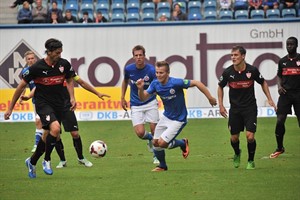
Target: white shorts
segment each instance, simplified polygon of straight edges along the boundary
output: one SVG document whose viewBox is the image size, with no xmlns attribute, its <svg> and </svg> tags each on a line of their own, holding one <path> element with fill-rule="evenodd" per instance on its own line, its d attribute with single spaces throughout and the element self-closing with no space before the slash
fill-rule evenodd
<svg viewBox="0 0 300 200">
<path fill-rule="evenodd" d="M 158 103 L 156 99 L 144 105 L 138 106 L 132 106 L 131 109 L 131 115 L 133 127 L 134 126 L 141 124 L 145 124 L 146 122 L 151 123 L 158 123 L 159 119 Z"/>
<path fill-rule="evenodd" d="M 154 136 L 153 138 L 156 139 L 162 138 L 166 143 L 170 143 L 172 140 L 176 138 L 178 134 L 179 134 L 186 124 L 186 122 L 181 122 L 173 120 L 171 120 L 163 115 L 157 125 L 155 129 Z"/>
</svg>

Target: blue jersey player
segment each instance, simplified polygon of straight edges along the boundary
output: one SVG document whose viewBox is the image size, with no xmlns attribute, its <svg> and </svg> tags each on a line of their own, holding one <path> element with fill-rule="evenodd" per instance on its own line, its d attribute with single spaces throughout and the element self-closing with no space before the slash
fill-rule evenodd
<svg viewBox="0 0 300 200">
<path fill-rule="evenodd" d="M 35 152 L 37 145 L 43 134 L 42 124 L 39 115 L 36 113 L 35 108 L 35 100 L 36 99 L 32 98 L 32 101 L 35 114 L 35 124 L 36 128 L 35 135 L 35 143 L 31 152 Z M 31 51 L 27 51 L 24 55 L 26 63 L 26 66 L 22 69 L 21 74 L 22 75 L 26 73 L 29 69 L 29 67 L 33 65 L 36 61 L 36 57 L 34 53 Z M 30 91 L 33 91 L 35 87 L 34 80 L 30 81 L 28 85 L 29 85 Z M 22 100 L 20 97 L 19 103 L 22 104 Z M 23 96 L 25 93 L 25 89 L 23 92 Z"/>
<path fill-rule="evenodd" d="M 121 101 L 123 109 L 127 112 L 127 102 L 125 99 L 126 92 L 127 90 L 127 86 L 130 85 L 130 103 L 132 123 L 136 134 L 140 139 L 144 140 L 148 140 L 148 146 L 150 151 L 152 152 L 152 140 L 155 127 L 159 119 L 158 104 L 155 94 L 150 97 L 145 101 L 141 101 L 138 96 L 138 89 L 135 83 L 138 79 L 142 78 L 145 82 L 144 89 L 147 89 L 152 81 L 156 78 L 155 74 L 155 70 L 154 66 L 149 64 L 145 63 L 145 50 L 143 46 L 137 45 L 132 49 L 133 58 L 135 62 L 126 66 L 124 70 L 124 79 L 122 83 Z M 150 126 L 150 132 L 146 132 L 144 123 L 148 122 Z M 158 161 L 154 155 L 153 160 L 153 164 L 158 164 Z"/>
<path fill-rule="evenodd" d="M 170 72 L 169 65 L 166 61 L 161 61 L 156 63 L 156 75 L 157 79 L 153 81 L 150 85 L 147 90 L 144 90 L 144 85 L 145 81 L 143 79 L 139 79 L 136 83 L 138 88 L 138 92 L 139 98 L 143 101 L 145 101 L 155 94 L 159 95 L 163 102 L 164 108 L 164 112 L 155 129 L 153 141 L 154 148 L 153 148 L 155 155 L 161 163 L 155 168 L 152 171 L 156 172 L 165 171 L 168 169 L 165 158 L 165 153 L 164 149 L 168 148 L 171 149 L 178 147 L 181 148 L 183 157 L 188 158 L 189 152 L 188 139 L 184 139 L 178 140 L 176 138 L 185 126 L 187 122 L 187 112 L 184 95 L 183 89 L 196 86 L 206 97 L 209 101 L 212 106 L 216 105 L 216 99 L 212 97 L 209 91 L 204 84 L 198 81 L 194 80 L 189 80 L 171 77 L 169 75 Z"/>
</svg>

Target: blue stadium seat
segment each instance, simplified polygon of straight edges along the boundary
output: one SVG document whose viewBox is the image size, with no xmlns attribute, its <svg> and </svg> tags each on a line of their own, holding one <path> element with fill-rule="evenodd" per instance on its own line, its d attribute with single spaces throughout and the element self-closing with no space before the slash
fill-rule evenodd
<svg viewBox="0 0 300 200">
<path fill-rule="evenodd" d="M 167 2 L 159 2 L 157 5 L 157 12 L 160 13 L 168 13 L 169 12 L 170 14 L 171 7 L 169 3 Z"/>
<path fill-rule="evenodd" d="M 171 17 L 171 16 L 170 12 L 159 12 L 157 15 L 156 19 L 158 22 L 158 20 L 161 16 L 162 15 L 166 16 L 166 17 L 168 20 L 169 21 Z"/>
<path fill-rule="evenodd" d="M 138 3 L 127 3 L 126 9 L 127 7 L 127 13 L 139 13 L 140 9 L 140 4 Z"/>
<path fill-rule="evenodd" d="M 204 19 L 207 20 L 216 20 L 217 19 L 217 15 L 216 11 L 205 11 L 204 14 Z"/>
<path fill-rule="evenodd" d="M 111 4 L 118 3 L 123 3 L 124 5 L 124 0 L 111 0 Z"/>
<path fill-rule="evenodd" d="M 114 3 L 111 5 L 111 9 L 112 13 L 119 13 L 124 14 L 125 11 L 125 7 L 123 3 Z"/>
<path fill-rule="evenodd" d="M 219 15 L 219 19 L 222 20 L 229 20 L 233 19 L 233 12 L 230 10 L 220 10 Z"/>
<path fill-rule="evenodd" d="M 204 11 L 216 11 L 217 7 L 217 5 L 216 1 L 204 1 L 203 5 L 204 9 Z"/>
<path fill-rule="evenodd" d="M 79 5 L 77 1 L 70 1 L 66 2 L 65 6 L 65 10 L 70 10 L 73 16 L 77 16 L 78 15 Z"/>
<path fill-rule="evenodd" d="M 105 3 L 98 3 L 96 6 L 96 12 L 100 11 L 102 14 L 107 14 L 108 16 L 109 12 L 109 4 Z"/>
<path fill-rule="evenodd" d="M 190 21 L 195 20 L 197 21 L 202 19 L 202 17 L 200 13 L 201 12 L 197 13 L 189 13 L 188 16 L 188 20 L 192 20 Z"/>
<path fill-rule="evenodd" d="M 280 10 L 278 9 L 268 9 L 266 12 L 266 18 L 270 18 L 268 19 L 275 18 L 280 18 Z"/>
<path fill-rule="evenodd" d="M 294 9 L 282 9 L 281 15 L 282 13 L 282 18 L 295 18 L 296 16 L 296 10 Z"/>
<path fill-rule="evenodd" d="M 179 4 L 182 12 L 185 13 L 187 12 L 186 7 L 186 2 L 184 1 L 174 1 L 173 4 L 173 9 L 175 5 L 175 4 Z"/>
<path fill-rule="evenodd" d="M 259 9 L 260 10 L 252 10 L 250 14 L 251 19 L 264 19 L 264 11 Z"/>
<path fill-rule="evenodd" d="M 127 22 L 139 22 L 140 21 L 140 17 L 139 13 L 128 13 L 126 19 Z"/>
<path fill-rule="evenodd" d="M 81 3 L 81 6 L 80 11 L 83 15 L 83 12 L 87 12 L 89 13 L 89 17 L 92 19 L 94 18 L 94 5 L 89 3 Z"/>
<path fill-rule="evenodd" d="M 123 13 L 113 13 L 111 17 L 111 22 L 124 22 L 125 21 L 125 17 Z"/>
<path fill-rule="evenodd" d="M 155 14 L 150 12 L 146 13 L 143 13 L 142 16 L 142 21 L 146 22 L 149 21 L 155 21 Z"/>
<path fill-rule="evenodd" d="M 199 1 L 189 1 L 188 4 L 188 12 L 189 14 L 194 13 L 200 13 L 201 11 L 201 2 Z"/>
<path fill-rule="evenodd" d="M 234 5 L 234 9 L 235 11 L 240 10 L 248 10 L 248 1 L 246 0 L 235 0 Z"/>
<path fill-rule="evenodd" d="M 81 0 L 81 4 L 85 3 L 92 4 L 94 3 L 94 0 Z"/>
<path fill-rule="evenodd" d="M 234 12 L 234 15 L 235 19 L 239 20 L 242 19 L 240 20 L 248 19 L 248 10 L 238 10 Z"/>
<path fill-rule="evenodd" d="M 105 3 L 110 5 L 110 0 L 97 0 L 97 4 Z"/>
<path fill-rule="evenodd" d="M 145 2 L 143 3 L 142 4 L 141 9 L 143 13 L 155 13 L 155 4 L 152 2 Z"/>
<path fill-rule="evenodd" d="M 140 0 L 127 0 L 127 3 L 136 3 L 140 4 Z"/>
</svg>

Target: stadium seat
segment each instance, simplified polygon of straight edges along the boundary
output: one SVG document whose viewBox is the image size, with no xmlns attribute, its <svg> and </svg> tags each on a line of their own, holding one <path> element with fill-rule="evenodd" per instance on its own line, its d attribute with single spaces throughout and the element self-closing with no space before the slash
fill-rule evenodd
<svg viewBox="0 0 300 200">
<path fill-rule="evenodd" d="M 84 12 L 88 12 L 89 14 L 89 16 L 92 20 L 94 17 L 94 5 L 89 3 L 82 3 L 81 6 L 80 11 L 82 15 L 83 13 Z"/>
<path fill-rule="evenodd" d="M 248 1 L 246 0 L 235 0 L 234 5 L 234 9 L 235 11 L 240 10 L 248 10 Z"/>
<path fill-rule="evenodd" d="M 191 14 L 196 13 L 200 13 L 201 11 L 201 2 L 199 1 L 189 1 L 188 4 L 188 13 Z"/>
<path fill-rule="evenodd" d="M 127 3 L 136 3 L 140 4 L 140 0 L 127 0 Z"/>
<path fill-rule="evenodd" d="M 128 13 L 126 19 L 127 22 L 139 22 L 140 21 L 140 17 L 139 13 Z"/>
<path fill-rule="evenodd" d="M 294 9 L 282 9 L 282 18 L 295 18 L 296 16 L 296 10 Z"/>
<path fill-rule="evenodd" d="M 280 10 L 278 9 L 268 9 L 266 12 L 266 18 L 270 18 L 268 19 L 275 18 L 280 18 Z"/>
<path fill-rule="evenodd" d="M 185 13 L 187 12 L 186 7 L 186 2 L 184 1 L 174 1 L 173 4 L 173 9 L 175 5 L 175 4 L 179 4 L 182 12 Z"/>
<path fill-rule="evenodd" d="M 171 8 L 169 3 L 167 2 L 159 2 L 157 5 L 157 12 L 160 13 L 168 13 L 169 12 L 170 13 Z"/>
<path fill-rule="evenodd" d="M 93 4 L 94 2 L 94 0 L 81 0 L 81 4 L 88 3 L 89 4 Z"/>
<path fill-rule="evenodd" d="M 220 10 L 219 15 L 219 19 L 222 20 L 229 20 L 233 19 L 233 12 L 230 10 Z"/>
<path fill-rule="evenodd" d="M 110 0 L 97 0 L 97 4 L 105 3 L 110 5 Z"/>
<path fill-rule="evenodd" d="M 143 13 L 155 13 L 155 4 L 151 2 L 144 2 L 146 3 L 142 3 L 141 9 Z"/>
<path fill-rule="evenodd" d="M 111 10 L 113 14 L 116 13 L 114 14 L 119 13 L 124 14 L 125 10 L 124 4 L 122 3 L 113 3 L 111 6 Z"/>
<path fill-rule="evenodd" d="M 140 4 L 138 3 L 127 3 L 126 9 L 127 7 L 127 13 L 139 13 L 140 11 Z"/>
<path fill-rule="evenodd" d="M 146 22 L 149 21 L 147 22 L 151 21 L 155 21 L 155 14 L 150 12 L 146 13 L 143 13 L 142 16 L 142 21 Z"/>
<path fill-rule="evenodd" d="M 111 2 L 112 4 L 117 3 L 123 3 L 124 5 L 124 0 L 111 0 Z"/>
<path fill-rule="evenodd" d="M 98 3 L 96 6 L 96 12 L 100 11 L 102 14 L 107 14 L 108 16 L 109 12 L 109 4 L 105 3 Z"/>
<path fill-rule="evenodd" d="M 202 18 L 201 13 L 200 15 L 200 11 L 199 13 L 189 13 L 188 16 L 188 20 L 192 20 L 190 21 L 195 20 L 198 21 L 196 20 L 201 20 Z"/>
<path fill-rule="evenodd" d="M 204 14 L 204 19 L 207 20 L 216 20 L 217 19 L 217 15 L 216 11 L 205 11 Z"/>
<path fill-rule="evenodd" d="M 113 13 L 111 17 L 111 22 L 124 22 L 125 21 L 125 17 L 123 13 Z"/>
<path fill-rule="evenodd" d="M 264 11 L 262 10 L 252 10 L 250 14 L 251 19 L 264 19 Z"/>
<path fill-rule="evenodd" d="M 204 1 L 203 5 L 204 9 L 204 11 L 216 11 L 217 7 L 217 5 L 216 1 Z"/>
<path fill-rule="evenodd" d="M 79 6 L 77 1 L 70 1 L 66 2 L 65 6 L 65 10 L 70 10 L 73 16 L 77 16 L 78 14 Z"/>
<path fill-rule="evenodd" d="M 159 12 L 157 15 L 156 19 L 158 22 L 158 20 L 161 16 L 162 15 L 166 16 L 167 20 L 169 21 L 171 17 L 171 16 L 170 12 Z"/>
<path fill-rule="evenodd" d="M 235 19 L 239 20 L 248 19 L 248 10 L 238 10 L 234 12 Z"/>
</svg>

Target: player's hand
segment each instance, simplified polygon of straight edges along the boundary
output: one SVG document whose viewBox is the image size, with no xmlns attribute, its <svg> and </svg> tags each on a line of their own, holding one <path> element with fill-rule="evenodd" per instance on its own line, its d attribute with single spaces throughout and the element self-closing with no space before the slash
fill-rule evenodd
<svg viewBox="0 0 300 200">
<path fill-rule="evenodd" d="M 122 98 L 121 101 L 122 108 L 126 111 L 127 111 L 127 101 L 126 100 Z"/>
<path fill-rule="evenodd" d="M 140 80 L 139 78 L 136 82 L 136 86 L 139 88 L 137 89 L 140 89 L 144 87 L 144 80 L 140 78 Z"/>
<path fill-rule="evenodd" d="M 212 106 L 216 106 L 217 104 L 217 100 L 213 97 L 209 99 L 209 101 Z"/>
<path fill-rule="evenodd" d="M 104 100 L 104 97 L 110 98 L 112 96 L 105 94 L 99 93 L 98 96 L 100 99 Z"/>
<path fill-rule="evenodd" d="M 7 110 L 4 115 L 4 119 L 7 120 L 11 119 L 10 118 L 10 114 L 11 116 L 12 112 L 11 110 Z"/>
<path fill-rule="evenodd" d="M 71 99 L 70 101 L 71 105 L 70 109 L 71 111 L 75 111 L 76 109 L 77 104 L 76 103 L 75 99 Z"/>
<path fill-rule="evenodd" d="M 273 101 L 274 100 L 268 100 L 269 105 L 273 107 L 275 111 L 276 113 L 277 111 L 277 107 Z"/>
<path fill-rule="evenodd" d="M 27 100 L 31 99 L 31 97 L 23 95 L 20 97 L 20 101 L 18 102 L 25 101 L 29 101 Z"/>
<path fill-rule="evenodd" d="M 219 111 L 221 115 L 225 118 L 229 117 L 228 116 L 228 113 L 226 109 L 223 105 L 221 106 L 221 104 L 219 107 Z"/>
<path fill-rule="evenodd" d="M 286 94 L 286 92 L 285 88 L 281 87 L 279 88 L 278 89 L 279 96 L 280 95 Z"/>
</svg>

